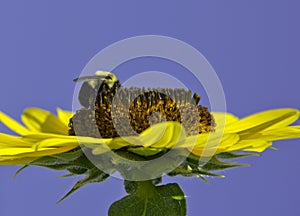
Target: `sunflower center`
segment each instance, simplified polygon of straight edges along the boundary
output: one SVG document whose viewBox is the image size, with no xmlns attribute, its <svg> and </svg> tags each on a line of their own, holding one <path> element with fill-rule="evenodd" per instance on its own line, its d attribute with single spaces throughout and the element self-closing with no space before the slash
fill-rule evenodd
<svg viewBox="0 0 300 216">
<path fill-rule="evenodd" d="M 109 88 L 100 90 L 96 96 L 94 109 L 84 108 L 78 110 L 70 121 L 69 126 L 70 126 L 69 135 L 87 136 L 94 137 L 110 138 L 122 136 L 133 136 L 141 133 L 152 125 L 166 121 L 176 121 L 181 123 L 186 131 L 187 135 L 195 135 L 199 133 L 205 133 L 213 131 L 215 126 L 215 122 L 213 117 L 207 107 L 199 105 L 200 97 L 195 93 L 192 97 L 192 92 L 184 89 L 174 89 L 166 88 L 148 89 L 132 87 L 128 88 L 119 87 L 118 91 Z"/>
</svg>

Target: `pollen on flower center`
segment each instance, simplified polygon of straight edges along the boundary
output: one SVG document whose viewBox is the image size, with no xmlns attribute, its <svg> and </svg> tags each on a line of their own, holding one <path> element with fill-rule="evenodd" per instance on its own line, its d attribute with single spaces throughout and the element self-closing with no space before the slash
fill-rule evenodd
<svg viewBox="0 0 300 216">
<path fill-rule="evenodd" d="M 199 105 L 200 97 L 195 93 L 192 97 L 192 92 L 184 89 L 174 89 L 166 88 L 148 89 L 132 87 L 128 88 L 119 87 L 117 88 L 103 88 L 97 94 L 94 109 L 88 108 L 83 108 L 77 111 L 69 123 L 70 128 L 69 135 L 87 136 L 94 137 L 110 138 L 122 136 L 130 136 L 139 134 L 152 125 L 158 123 L 165 121 L 176 121 L 182 123 L 188 135 L 192 135 L 209 132 L 214 130 L 215 124 L 214 118 L 206 107 Z M 197 115 L 189 115 L 191 109 L 195 110 Z"/>
</svg>

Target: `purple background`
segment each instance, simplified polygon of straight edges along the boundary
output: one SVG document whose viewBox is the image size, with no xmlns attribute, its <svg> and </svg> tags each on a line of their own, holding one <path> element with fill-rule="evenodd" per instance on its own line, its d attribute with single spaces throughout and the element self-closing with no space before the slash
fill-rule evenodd
<svg viewBox="0 0 300 216">
<path fill-rule="evenodd" d="M 72 79 L 79 75 L 84 66 L 97 52 L 114 42 L 131 36 L 147 34 L 156 34 L 174 37 L 189 43 L 203 53 L 215 69 L 223 85 L 227 99 L 228 110 L 241 117 L 261 110 L 282 107 L 291 107 L 300 108 L 299 93 L 300 67 L 299 63 L 300 35 L 299 31 L 300 9 L 300 2 L 290 0 L 280 1 L 269 0 L 186 1 L 132 1 L 101 1 L 37 1 L 0 1 L 0 59 L 1 83 L 0 88 L 1 110 L 18 119 L 24 108 L 35 106 L 55 111 L 56 107 L 71 109 L 74 86 Z M 293 216 L 300 215 L 299 158 L 300 144 L 299 140 L 276 142 L 279 151 L 267 150 L 262 157 L 241 160 L 254 165 L 249 167 L 225 171 L 226 179 L 210 179 L 213 184 L 207 185 L 196 179 L 170 178 L 164 182 L 178 181 L 187 195 L 189 215 L 213 215 L 248 216 L 252 215 Z M 60 179 L 56 177 L 63 173 L 35 167 L 28 169 L 19 175 L 16 180 L 11 179 L 17 167 L 0 167 L 0 216 L 35 215 L 104 215 L 111 203 L 124 195 L 121 180 L 113 179 L 101 184 L 90 185 L 80 190 L 58 206 L 54 203 L 72 186 L 76 179 Z M 174 65 L 150 63 L 145 68 L 145 61 L 127 65 L 126 70 L 182 70 Z M 0 131 L 9 132 L 1 125 Z"/>
</svg>

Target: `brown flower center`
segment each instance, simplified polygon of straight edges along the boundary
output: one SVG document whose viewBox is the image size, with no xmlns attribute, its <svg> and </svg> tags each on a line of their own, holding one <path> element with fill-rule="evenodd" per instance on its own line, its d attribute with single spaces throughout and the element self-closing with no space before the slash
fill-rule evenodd
<svg viewBox="0 0 300 216">
<path fill-rule="evenodd" d="M 94 137 L 110 138 L 122 136 L 130 136 L 139 134 L 148 128 L 152 125 L 165 121 L 176 121 L 181 123 L 186 131 L 187 135 L 192 135 L 209 132 L 214 130 L 215 124 L 214 118 L 206 107 L 199 105 L 200 97 L 195 93 L 192 97 L 192 92 L 184 89 L 172 89 L 168 88 L 150 89 L 146 90 L 143 88 L 126 88 L 120 87 L 116 89 L 103 88 L 96 96 L 94 109 L 84 108 L 78 110 L 70 121 L 69 126 L 70 126 L 69 135 L 87 136 Z"/>
</svg>

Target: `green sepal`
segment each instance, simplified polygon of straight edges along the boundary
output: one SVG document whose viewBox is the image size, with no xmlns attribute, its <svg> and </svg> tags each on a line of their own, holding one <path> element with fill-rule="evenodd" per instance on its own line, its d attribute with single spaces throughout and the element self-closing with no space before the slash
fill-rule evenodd
<svg viewBox="0 0 300 216">
<path fill-rule="evenodd" d="M 132 148 L 128 148 L 128 151 L 141 156 L 145 156 L 145 157 L 157 155 L 159 153 L 166 150 L 162 149 L 150 148 L 141 147 L 137 147 L 137 148 L 130 147 Z"/>
<path fill-rule="evenodd" d="M 200 161 L 200 166 L 203 170 L 210 171 L 216 171 L 223 170 L 227 169 L 232 168 L 243 166 L 251 166 L 248 164 L 242 164 L 235 162 L 224 162 L 217 159 L 216 156 L 213 156 L 209 161 L 204 163 L 202 166 Z"/>
<path fill-rule="evenodd" d="M 18 170 L 16 172 L 14 176 L 15 177 L 22 171 L 26 168 L 30 166 L 38 166 L 45 167 L 50 169 L 59 170 L 67 170 L 72 173 L 77 175 L 84 174 L 89 168 L 93 167 L 85 157 L 81 149 L 77 149 L 72 151 L 60 154 L 42 157 L 30 162 L 29 162 L 22 167 Z"/>
<path fill-rule="evenodd" d="M 28 166 L 40 166 L 56 170 L 67 170 L 71 173 L 79 175 L 86 173 L 88 170 L 94 168 L 94 166 L 86 157 L 83 153 L 80 149 L 74 152 L 69 152 L 57 155 L 45 156 L 37 159 L 33 161 L 26 164 Z"/>
<path fill-rule="evenodd" d="M 175 176 L 179 175 L 187 177 L 195 177 L 199 178 L 208 184 L 210 182 L 205 178 L 209 176 L 212 177 L 224 178 L 225 177 L 224 175 L 216 174 L 204 169 L 200 166 L 199 165 L 199 160 L 197 160 L 194 158 L 187 158 L 181 165 L 171 172 L 168 173 L 169 176 Z"/>
<path fill-rule="evenodd" d="M 56 203 L 59 203 L 83 186 L 90 183 L 98 183 L 102 182 L 108 178 L 110 176 L 97 168 L 95 167 L 84 174 L 87 176 L 83 179 L 77 182 L 68 193 L 67 193 Z"/>
<path fill-rule="evenodd" d="M 164 215 L 173 216 L 186 216 L 186 202 L 184 194 L 178 185 L 174 183 L 160 186 L 153 185 L 152 181 L 147 181 L 143 182 L 127 182 L 127 191 L 131 193 L 129 195 L 114 203 L 110 206 L 108 214 L 110 216 L 166 216 Z"/>
<path fill-rule="evenodd" d="M 67 174 L 57 177 L 60 178 L 66 178 L 70 177 L 77 176 L 77 174 L 71 173 L 67 173 Z"/>
<path fill-rule="evenodd" d="M 205 160 L 200 160 L 200 157 L 196 156 L 192 154 L 187 157 L 185 161 L 178 167 L 174 170 L 168 173 L 169 176 L 174 176 L 181 175 L 187 177 L 197 177 L 203 180 L 204 182 L 209 183 L 209 181 L 205 178 L 211 176 L 212 177 L 225 178 L 225 176 L 213 172 L 217 171 L 221 171 L 226 169 L 238 167 L 243 166 L 249 166 L 249 164 L 242 164 L 235 162 L 226 162 L 219 160 L 222 159 L 229 159 L 245 157 L 252 156 L 258 156 L 258 154 L 240 154 L 229 152 L 228 153 L 224 153 L 216 155 L 209 159 Z"/>
<path fill-rule="evenodd" d="M 68 152 L 60 154 L 52 155 L 52 157 L 66 161 L 73 161 L 77 159 L 82 156 L 83 153 L 81 149 L 76 149 L 78 150 L 75 150 Z"/>
<path fill-rule="evenodd" d="M 125 191 L 129 194 L 134 193 L 132 192 L 136 191 L 137 185 L 135 182 L 124 180 L 124 187 Z M 158 177 L 160 178 L 153 179 L 148 181 L 151 181 L 153 185 L 157 185 L 161 183 L 162 181 L 162 177 Z"/>
<path fill-rule="evenodd" d="M 20 173 L 30 165 L 25 165 L 23 166 L 16 171 L 13 178 L 16 179 L 17 175 Z"/>
<path fill-rule="evenodd" d="M 220 153 L 215 156 L 219 159 L 233 159 L 247 157 L 256 156 L 260 156 L 260 154 L 249 154 L 241 153 L 237 154 L 239 153 L 227 152 L 222 152 L 224 153 Z"/>
<path fill-rule="evenodd" d="M 56 155 L 46 156 L 37 159 L 33 161 L 28 163 L 16 172 L 15 176 L 23 170 L 29 166 L 38 166 L 45 167 L 50 169 L 59 170 L 66 170 L 70 172 L 65 175 L 61 176 L 61 178 L 74 176 L 81 175 L 86 175 L 86 177 L 78 181 L 67 194 L 60 199 L 57 203 L 61 202 L 71 194 L 86 184 L 91 183 L 101 182 L 107 179 L 110 176 L 99 169 L 92 163 L 89 160 L 82 151 L 81 149 L 77 149 L 72 151 Z"/>
<path fill-rule="evenodd" d="M 181 175 L 187 177 L 200 177 L 202 179 L 201 177 L 203 177 L 203 178 L 207 176 L 215 177 L 224 178 L 225 176 L 214 173 L 209 172 L 200 168 L 201 167 L 193 168 L 187 168 L 177 167 L 176 169 L 169 173 L 167 174 L 170 176 L 174 176 Z"/>
</svg>

